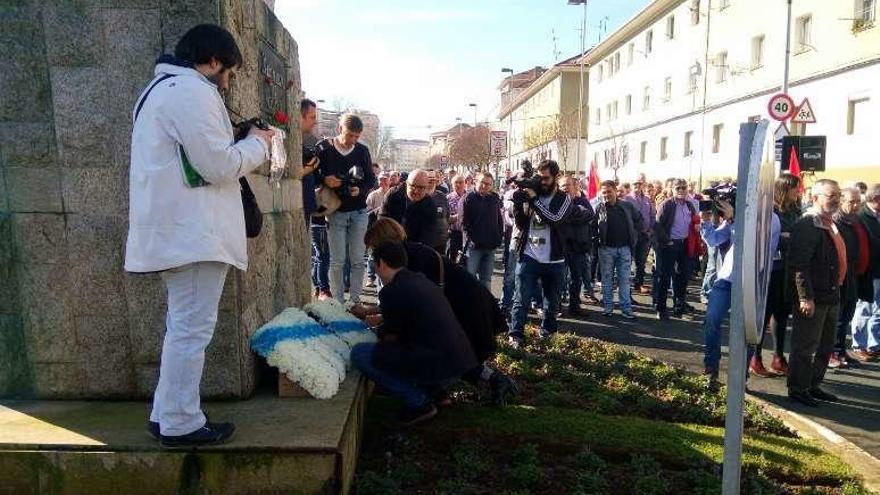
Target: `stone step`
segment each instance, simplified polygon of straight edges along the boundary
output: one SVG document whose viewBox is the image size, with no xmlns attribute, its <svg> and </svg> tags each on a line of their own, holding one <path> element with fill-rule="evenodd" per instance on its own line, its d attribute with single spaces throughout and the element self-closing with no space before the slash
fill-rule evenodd
<svg viewBox="0 0 880 495">
<path fill-rule="evenodd" d="M 366 393 L 365 381 L 353 370 L 333 399 L 325 400 L 258 395 L 250 400 L 206 403 L 204 407 L 215 421 L 233 421 L 237 428 L 233 439 L 224 445 L 188 451 L 165 451 L 145 431 L 149 408 L 147 402 L 71 401 L 0 401 L 0 494 L 166 494 L 175 493 L 198 494 L 286 493 L 301 494 L 348 494 L 351 488 L 358 452 Z"/>
</svg>

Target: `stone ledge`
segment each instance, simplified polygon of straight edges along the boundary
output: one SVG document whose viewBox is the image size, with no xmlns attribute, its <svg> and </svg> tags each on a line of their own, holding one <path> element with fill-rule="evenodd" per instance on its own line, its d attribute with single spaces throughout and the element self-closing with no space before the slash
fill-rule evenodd
<svg viewBox="0 0 880 495">
<path fill-rule="evenodd" d="M 249 400 L 206 404 L 206 409 L 218 420 L 233 420 L 238 429 L 232 441 L 225 445 L 189 451 L 164 451 L 144 430 L 149 409 L 147 402 L 69 401 L 0 401 L 0 493 L 180 493 L 348 493 L 351 488 L 359 445 L 366 394 L 365 381 L 353 370 L 336 396 L 331 400 L 295 399 L 261 395 Z"/>
</svg>

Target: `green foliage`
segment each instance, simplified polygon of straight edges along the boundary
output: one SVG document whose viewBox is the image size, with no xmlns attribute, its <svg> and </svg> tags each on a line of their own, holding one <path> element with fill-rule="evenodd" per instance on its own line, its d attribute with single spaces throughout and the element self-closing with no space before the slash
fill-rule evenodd
<svg viewBox="0 0 880 495">
<path fill-rule="evenodd" d="M 495 361 L 497 367 L 517 380 L 523 391 L 518 403 L 540 407 L 549 406 L 580 409 L 605 414 L 626 414 L 670 421 L 723 426 L 725 411 L 725 390 L 711 390 L 705 377 L 693 375 L 684 370 L 626 350 L 619 346 L 593 339 L 567 334 L 556 334 L 550 339 L 534 340 L 522 349 L 514 349 L 502 343 Z M 745 409 L 745 425 L 747 429 L 787 436 L 793 435 L 780 420 L 768 414 L 758 406 L 747 401 Z"/>
<path fill-rule="evenodd" d="M 537 445 L 529 443 L 521 446 L 513 452 L 507 480 L 508 484 L 513 488 L 521 489 L 534 487 L 540 480 L 543 473 L 538 455 Z"/>
<path fill-rule="evenodd" d="M 723 453 L 724 392 L 710 391 L 704 378 L 612 345 L 570 335 L 558 335 L 515 350 L 503 344 L 494 364 L 517 380 L 522 393 L 510 407 L 489 407 L 479 404 L 481 389 L 463 385 L 451 392 L 456 404 L 433 420 L 427 428 L 399 429 L 393 418 L 397 410 L 392 399 L 375 397 L 369 403 L 366 419 L 364 445 L 357 478 L 357 494 L 436 493 L 462 495 L 492 493 L 523 495 L 534 493 L 570 493 L 578 495 L 621 493 L 655 494 L 683 492 L 708 495 L 721 492 L 719 466 Z M 742 490 L 743 494 L 822 493 L 837 495 L 868 495 L 844 462 L 811 442 L 796 438 L 780 422 L 753 403 L 746 403 L 747 432 L 744 439 Z"/>
<path fill-rule="evenodd" d="M 365 471 L 357 476 L 356 480 L 357 488 L 358 495 L 388 495 L 400 493 L 400 485 L 398 481 L 372 471 Z"/>
</svg>

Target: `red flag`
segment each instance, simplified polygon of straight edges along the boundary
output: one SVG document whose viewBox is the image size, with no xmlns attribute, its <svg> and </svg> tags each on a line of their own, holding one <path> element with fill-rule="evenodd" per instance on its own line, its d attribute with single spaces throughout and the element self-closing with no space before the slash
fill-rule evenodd
<svg viewBox="0 0 880 495">
<path fill-rule="evenodd" d="M 588 178 L 587 191 L 587 197 L 591 200 L 598 196 L 600 180 L 596 163 L 591 161 L 591 166 Z"/>
<path fill-rule="evenodd" d="M 790 151 L 789 162 L 789 173 L 800 178 L 801 178 L 799 188 L 801 192 L 804 192 L 804 186 L 802 178 L 801 173 L 796 146 L 792 146 Z"/>
</svg>

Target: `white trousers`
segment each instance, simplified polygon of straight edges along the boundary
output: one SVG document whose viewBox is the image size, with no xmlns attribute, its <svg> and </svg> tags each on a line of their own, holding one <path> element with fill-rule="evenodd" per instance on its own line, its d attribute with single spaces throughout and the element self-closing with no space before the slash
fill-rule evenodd
<svg viewBox="0 0 880 495">
<path fill-rule="evenodd" d="M 162 351 L 158 385 L 154 394 L 153 407 L 150 420 L 159 423 L 161 434 L 170 436 L 185 435 L 202 427 L 206 421 L 200 405 L 200 393 L 199 388 L 204 366 L 205 350 L 212 338 L 217 319 L 219 302 L 229 265 L 221 262 L 198 262 L 162 272 L 161 276 L 167 288 L 168 298 L 168 309 L 166 317 L 166 331 Z"/>
</svg>

